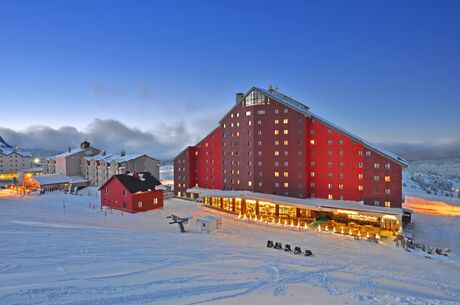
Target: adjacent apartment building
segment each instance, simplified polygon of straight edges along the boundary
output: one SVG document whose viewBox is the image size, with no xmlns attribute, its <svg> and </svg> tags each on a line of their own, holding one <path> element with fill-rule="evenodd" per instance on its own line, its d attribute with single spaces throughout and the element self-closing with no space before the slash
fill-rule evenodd
<svg viewBox="0 0 460 305">
<path fill-rule="evenodd" d="M 18 172 L 24 169 L 30 169 L 32 166 L 32 156 L 30 152 L 23 151 L 16 148 L 9 144 L 0 136 L 0 180 L 12 180 L 18 177 Z"/>
<path fill-rule="evenodd" d="M 122 174 L 135 171 L 142 172 L 150 172 L 155 178 L 159 179 L 159 161 L 144 154 L 128 155 L 123 151 L 119 154 L 107 154 L 106 152 L 91 146 L 89 142 L 85 141 L 81 143 L 79 148 L 69 148 L 67 152 L 46 158 L 44 162 L 44 174 L 57 174 L 72 177 L 79 176 L 89 181 L 89 184 L 93 186 L 100 186 L 106 182 L 110 177 L 116 174 Z"/>
<path fill-rule="evenodd" d="M 177 196 L 191 198 L 200 197 L 211 206 L 228 211 L 241 214 L 253 213 L 256 218 L 265 203 L 273 204 L 263 208 L 280 216 L 280 206 L 293 207 L 288 213 L 293 217 L 306 213 L 328 211 L 356 216 L 358 212 L 377 221 L 384 215 L 400 218 L 403 200 L 402 189 L 402 168 L 407 166 L 407 162 L 394 154 L 376 146 L 312 112 L 309 107 L 274 89 L 265 89 L 253 87 L 245 94 L 237 93 L 236 102 L 220 121 L 218 127 L 213 130 L 196 145 L 185 148 L 174 160 L 174 191 Z"/>
</svg>

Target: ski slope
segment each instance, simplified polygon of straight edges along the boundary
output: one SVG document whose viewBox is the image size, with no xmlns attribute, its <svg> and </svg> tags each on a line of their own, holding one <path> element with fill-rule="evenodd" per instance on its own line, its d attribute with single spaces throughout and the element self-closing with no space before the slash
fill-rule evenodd
<svg viewBox="0 0 460 305">
<path fill-rule="evenodd" d="M 91 195 L 75 196 L 57 192 L 20 198 L 5 195 L 0 198 L 0 229 L 2 233 L 0 253 L 0 304 L 65 304 L 69 305 L 168 304 L 319 304 L 460 304 L 460 261 L 458 257 L 458 234 L 460 226 L 458 217 L 440 217 L 432 215 L 417 215 L 416 238 L 420 240 L 427 239 L 434 246 L 441 246 L 443 236 L 449 239 L 454 250 L 453 256 L 447 258 L 438 256 L 427 260 L 422 253 L 409 253 L 391 245 L 357 241 L 344 236 L 310 230 L 301 232 L 236 221 L 234 217 L 223 216 L 224 231 L 215 234 L 197 233 L 180 234 L 176 225 L 170 225 L 165 217 L 172 213 L 179 214 L 208 215 L 216 213 L 202 209 L 191 202 L 176 199 L 166 200 L 164 209 L 136 214 L 128 214 L 117 211 L 107 212 L 90 208 L 94 204 L 99 205 L 94 190 Z M 316 257 L 304 257 L 265 248 L 267 238 L 312 250 Z"/>
</svg>

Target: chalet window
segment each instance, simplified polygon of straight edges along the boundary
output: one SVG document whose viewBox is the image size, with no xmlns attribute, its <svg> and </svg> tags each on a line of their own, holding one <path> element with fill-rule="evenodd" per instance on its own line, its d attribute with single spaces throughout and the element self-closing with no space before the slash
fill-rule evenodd
<svg viewBox="0 0 460 305">
<path fill-rule="evenodd" d="M 109 189 L 107 188 L 105 188 L 105 193 L 108 194 L 109 193 Z"/>
<path fill-rule="evenodd" d="M 154 198 L 153 200 L 153 204 L 156 205 L 158 204 L 158 198 Z"/>
<path fill-rule="evenodd" d="M 127 194 L 126 190 L 123 190 L 123 196 L 126 197 L 126 192 Z"/>
</svg>

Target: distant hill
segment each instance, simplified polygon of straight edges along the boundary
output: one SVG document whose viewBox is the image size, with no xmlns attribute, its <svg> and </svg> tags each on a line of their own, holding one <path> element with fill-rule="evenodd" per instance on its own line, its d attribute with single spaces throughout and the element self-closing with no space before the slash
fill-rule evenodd
<svg viewBox="0 0 460 305">
<path fill-rule="evenodd" d="M 62 153 L 62 151 L 57 151 L 44 149 L 38 148 L 21 148 L 21 150 L 30 152 L 31 153 L 33 157 L 44 158 L 58 154 Z"/>
</svg>

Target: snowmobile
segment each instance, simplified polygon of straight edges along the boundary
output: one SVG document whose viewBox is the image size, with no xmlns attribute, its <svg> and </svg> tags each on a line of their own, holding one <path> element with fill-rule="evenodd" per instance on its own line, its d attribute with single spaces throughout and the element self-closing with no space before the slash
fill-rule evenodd
<svg viewBox="0 0 460 305">
<path fill-rule="evenodd" d="M 300 247 L 295 247 L 294 252 L 294 254 L 298 255 L 303 253 L 302 252 L 302 251 Z"/>
<path fill-rule="evenodd" d="M 272 240 L 268 240 L 267 243 L 267 247 L 269 248 L 273 248 L 274 246 L 274 244 Z"/>
<path fill-rule="evenodd" d="M 305 256 L 313 256 L 313 255 L 312 251 L 307 249 L 306 251 L 305 249 Z"/>
<path fill-rule="evenodd" d="M 275 249 L 281 250 L 282 248 L 282 244 L 278 242 L 276 242 L 274 246 L 274 250 Z"/>
<path fill-rule="evenodd" d="M 292 250 L 290 244 L 286 244 L 284 250 L 286 252 L 292 252 Z"/>
</svg>

